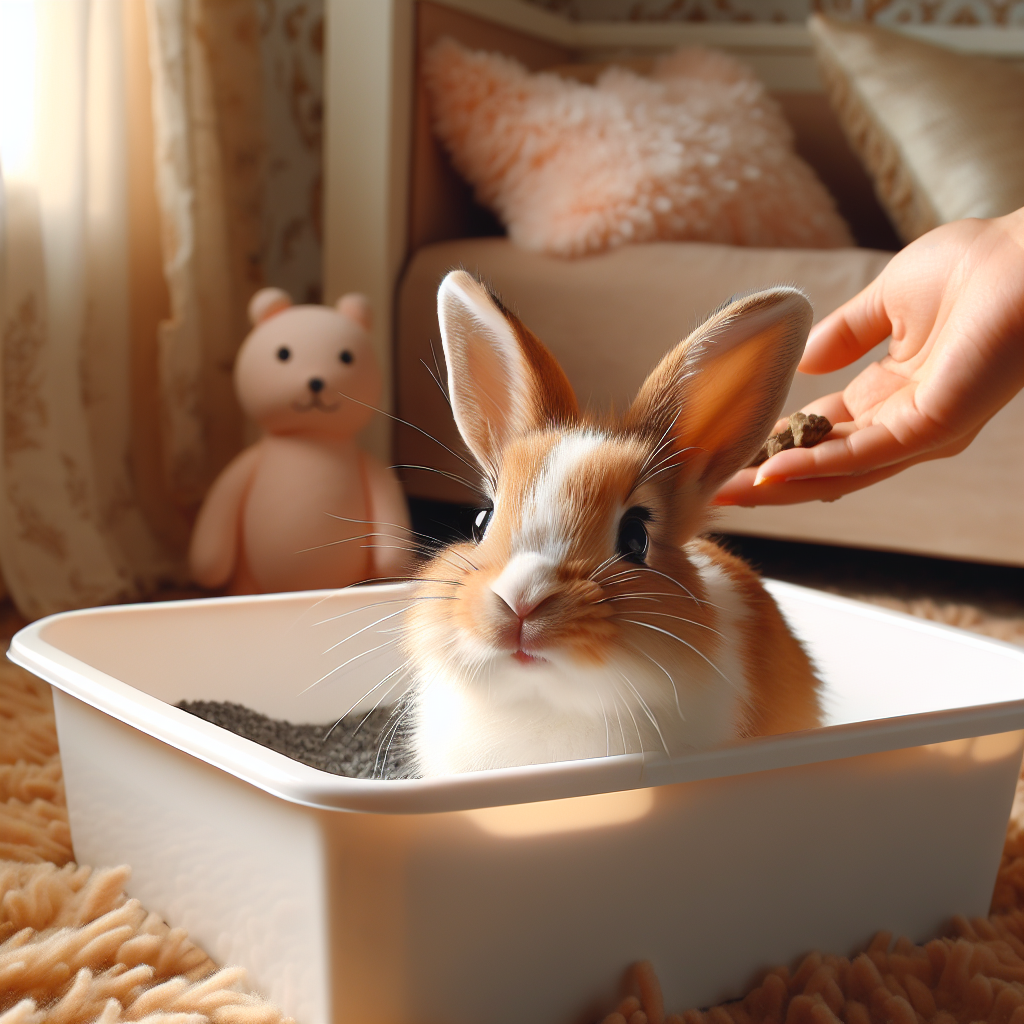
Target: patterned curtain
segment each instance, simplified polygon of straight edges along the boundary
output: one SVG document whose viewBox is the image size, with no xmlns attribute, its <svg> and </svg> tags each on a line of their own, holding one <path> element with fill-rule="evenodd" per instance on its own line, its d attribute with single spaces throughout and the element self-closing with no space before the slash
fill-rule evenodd
<svg viewBox="0 0 1024 1024">
<path fill-rule="evenodd" d="M 5 0 L 0 5 L 0 267 L 0 569 L 20 612 L 31 618 L 63 609 L 143 598 L 185 582 L 184 557 L 191 519 L 212 478 L 243 444 L 244 428 L 230 382 L 234 353 L 245 334 L 247 298 L 263 283 L 264 186 L 266 173 L 258 0 Z M 10 59 L 12 53 L 25 68 L 15 81 Z M 7 129 L 23 113 L 22 136 Z"/>
<path fill-rule="evenodd" d="M 263 130 L 259 26 L 253 0 L 148 0 L 158 190 L 163 223 L 164 269 L 170 293 L 171 316 L 161 325 L 158 346 L 162 412 L 163 461 L 169 487 L 177 503 L 198 503 L 218 470 L 241 448 L 243 424 L 233 393 L 231 371 L 236 350 L 247 332 L 247 299 L 263 284 L 262 219 L 266 145 Z"/>
<path fill-rule="evenodd" d="M 6 114 L 14 101 L 27 106 L 31 120 L 21 153 L 1 152 L 3 225 L 0 247 L 0 562 L 9 590 L 23 615 L 34 617 L 60 609 L 136 597 L 177 572 L 174 558 L 155 537 L 140 509 L 130 467 L 129 308 L 124 39 L 121 0 L 36 0 L 28 35 L 18 43 L 34 49 L 35 63 L 17 96 L 3 96 Z"/>
</svg>

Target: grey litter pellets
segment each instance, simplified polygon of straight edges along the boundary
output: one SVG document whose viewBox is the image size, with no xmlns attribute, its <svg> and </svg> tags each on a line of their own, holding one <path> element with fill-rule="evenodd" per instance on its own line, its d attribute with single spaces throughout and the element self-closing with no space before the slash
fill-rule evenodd
<svg viewBox="0 0 1024 1024">
<path fill-rule="evenodd" d="M 204 720 L 319 770 L 338 775 L 359 779 L 379 778 L 390 779 L 414 777 L 407 752 L 406 732 L 400 725 L 389 747 L 392 708 L 375 709 L 367 716 L 361 712 L 350 714 L 332 729 L 334 722 L 323 724 L 295 724 L 263 715 L 241 704 L 215 701 L 181 701 L 175 706 Z"/>
</svg>

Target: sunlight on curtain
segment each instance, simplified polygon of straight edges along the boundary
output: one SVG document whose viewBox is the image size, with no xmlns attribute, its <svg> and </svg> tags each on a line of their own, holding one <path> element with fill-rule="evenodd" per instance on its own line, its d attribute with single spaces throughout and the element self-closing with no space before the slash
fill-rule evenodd
<svg viewBox="0 0 1024 1024">
<path fill-rule="evenodd" d="M 32 119 L 35 91 L 34 87 L 36 35 L 34 0 L 8 0 L 0 6 L 0 158 L 7 180 L 22 177 L 28 172 L 32 154 Z"/>
<path fill-rule="evenodd" d="M 34 617 L 61 609 L 134 598 L 177 574 L 176 560 L 158 545 L 140 512 L 130 469 L 129 335 L 127 177 L 122 11 L 121 0 L 5 0 L 0 5 L 0 198 L 4 217 L 0 245 L 0 564 L 10 591 L 23 615 Z"/>
</svg>

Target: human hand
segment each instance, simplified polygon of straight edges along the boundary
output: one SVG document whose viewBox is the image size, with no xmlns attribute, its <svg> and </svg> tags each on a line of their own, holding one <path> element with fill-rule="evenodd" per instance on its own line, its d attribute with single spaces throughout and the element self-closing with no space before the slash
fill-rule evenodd
<svg viewBox="0 0 1024 1024">
<path fill-rule="evenodd" d="M 720 505 L 786 504 L 819 499 L 829 501 L 883 479 L 921 461 L 955 455 L 965 449 L 989 419 L 1024 386 L 1024 208 L 1002 218 L 962 220 L 936 228 L 901 250 L 869 286 L 813 328 L 799 370 L 813 374 L 829 373 L 853 362 L 891 334 L 887 355 L 861 372 L 844 390 L 811 402 L 802 411 L 826 416 L 834 426 L 827 439 L 813 448 L 782 451 L 756 468 L 741 470 L 720 489 L 714 501 Z"/>
</svg>

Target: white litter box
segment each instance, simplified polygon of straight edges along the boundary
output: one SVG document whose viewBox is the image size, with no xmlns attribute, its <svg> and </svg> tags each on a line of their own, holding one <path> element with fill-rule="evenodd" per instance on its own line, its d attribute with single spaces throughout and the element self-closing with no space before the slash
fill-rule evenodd
<svg viewBox="0 0 1024 1024">
<path fill-rule="evenodd" d="M 641 958 L 654 962 L 670 1010 L 705 1005 L 742 993 L 758 972 L 812 950 L 852 952 L 883 928 L 923 941 L 956 914 L 986 914 L 1024 745 L 1024 650 L 788 584 L 770 587 L 827 680 L 829 727 L 670 760 L 661 755 L 628 755 L 431 780 L 359 781 L 323 774 L 172 707 L 181 699 L 230 700 L 294 722 L 325 722 L 343 713 L 396 663 L 393 643 L 327 676 L 333 667 L 392 638 L 393 619 L 330 651 L 335 643 L 399 605 L 368 607 L 404 594 L 392 587 L 103 608 L 53 616 L 21 630 L 9 656 L 53 685 L 75 854 L 83 864 L 131 864 L 130 894 L 190 934 L 219 962 L 243 964 L 261 991 L 303 1024 L 576 1022 L 608 1010 L 625 967 Z"/>
</svg>

